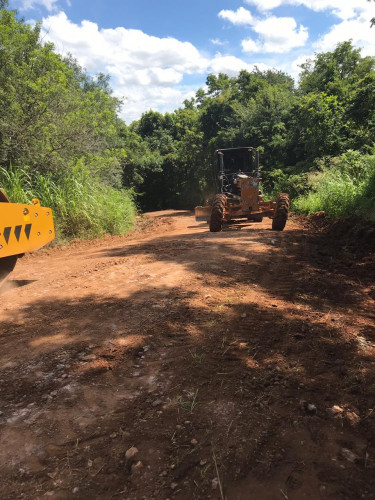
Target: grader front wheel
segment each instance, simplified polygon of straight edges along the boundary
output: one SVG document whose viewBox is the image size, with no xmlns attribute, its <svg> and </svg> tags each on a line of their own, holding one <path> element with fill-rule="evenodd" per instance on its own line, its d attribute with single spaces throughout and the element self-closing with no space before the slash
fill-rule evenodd
<svg viewBox="0 0 375 500">
<path fill-rule="evenodd" d="M 289 195 L 285 193 L 281 193 L 278 197 L 276 204 L 276 208 L 272 222 L 272 229 L 274 230 L 281 231 L 285 228 L 286 222 L 288 218 L 289 208 L 290 204 Z"/>
<path fill-rule="evenodd" d="M 221 194 L 217 194 L 214 198 L 212 204 L 212 208 L 210 222 L 210 232 L 218 232 L 222 230 L 222 228 L 224 217 L 224 212 L 226 204 L 226 196 Z"/>
</svg>

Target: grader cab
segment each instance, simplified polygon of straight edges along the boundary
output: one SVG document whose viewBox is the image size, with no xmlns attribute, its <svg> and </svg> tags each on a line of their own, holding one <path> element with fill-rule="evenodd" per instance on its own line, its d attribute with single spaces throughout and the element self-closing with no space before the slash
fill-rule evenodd
<svg viewBox="0 0 375 500">
<path fill-rule="evenodd" d="M 218 188 L 220 192 L 207 201 L 207 205 L 195 207 L 196 221 L 205 221 L 209 223 L 211 232 L 221 231 L 224 222 L 229 222 L 235 219 L 245 219 L 256 222 L 261 222 L 264 216 L 272 219 L 272 229 L 282 231 L 285 227 L 288 216 L 290 202 L 288 194 L 284 193 L 279 194 L 277 201 L 264 201 L 259 186 L 261 179 L 261 173 L 259 167 L 259 151 L 249 146 L 236 148 L 220 149 L 215 152 L 215 161 L 218 174 Z"/>
<path fill-rule="evenodd" d="M 11 203 L 5 194 L 0 188 L 0 285 L 14 268 L 18 258 L 25 253 L 40 248 L 54 239 L 55 235 L 52 211 L 48 208 L 42 207 L 37 199 L 32 200 L 33 205 Z"/>
</svg>

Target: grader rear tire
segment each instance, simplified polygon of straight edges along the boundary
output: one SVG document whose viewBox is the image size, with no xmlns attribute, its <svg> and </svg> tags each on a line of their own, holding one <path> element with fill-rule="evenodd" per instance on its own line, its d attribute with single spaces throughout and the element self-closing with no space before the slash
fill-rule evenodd
<svg viewBox="0 0 375 500">
<path fill-rule="evenodd" d="M 210 222 L 210 232 L 218 232 L 222 230 L 222 228 L 224 217 L 224 211 L 226 204 L 226 195 L 219 194 L 214 197 L 212 204 L 212 208 Z"/>
<path fill-rule="evenodd" d="M 281 193 L 278 197 L 276 204 L 276 208 L 272 222 L 272 229 L 278 231 L 282 231 L 285 227 L 288 218 L 289 208 L 290 204 L 289 195 L 285 193 Z"/>
</svg>

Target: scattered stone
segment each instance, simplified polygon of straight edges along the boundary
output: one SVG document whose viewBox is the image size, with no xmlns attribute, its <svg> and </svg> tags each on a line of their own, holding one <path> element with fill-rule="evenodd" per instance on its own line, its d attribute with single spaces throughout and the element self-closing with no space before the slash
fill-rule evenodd
<svg viewBox="0 0 375 500">
<path fill-rule="evenodd" d="M 166 471 L 162 471 L 160 475 L 158 476 L 163 477 L 167 476 L 168 472 Z"/>
<path fill-rule="evenodd" d="M 170 468 L 173 470 L 174 468 L 175 470 L 176 465 L 175 464 L 171 464 Z"/>
<path fill-rule="evenodd" d="M 207 464 L 207 459 L 204 459 L 200 460 L 200 465 L 203 466 Z"/>
<path fill-rule="evenodd" d="M 212 295 L 208 294 L 206 296 L 205 294 L 205 299 L 208 299 L 212 297 Z"/>
<path fill-rule="evenodd" d="M 152 405 L 154 407 L 156 407 L 163 403 L 163 401 L 159 399 L 158 399 L 154 401 L 153 400 Z"/>
<path fill-rule="evenodd" d="M 140 461 L 136 462 L 138 463 L 133 464 L 131 468 L 131 472 L 134 474 L 135 473 L 140 473 L 143 467 L 143 463 Z"/>
<path fill-rule="evenodd" d="M 192 423 L 188 420 L 187 420 L 183 423 L 186 425 L 188 425 Z"/>
<path fill-rule="evenodd" d="M 76 488 L 73 488 L 72 492 L 73 494 L 77 494 L 79 492 L 79 488 L 78 487 L 74 487 Z"/>
<path fill-rule="evenodd" d="M 172 490 L 174 490 L 178 487 L 178 483 L 173 482 L 170 486 Z"/>
<path fill-rule="evenodd" d="M 80 359 L 82 360 L 80 361 L 87 362 L 93 361 L 97 359 L 97 356 L 94 354 L 89 354 L 84 356 Z"/>
<path fill-rule="evenodd" d="M 53 391 L 49 394 L 53 397 L 57 396 L 58 393 L 57 390 L 55 390 Z"/>
<path fill-rule="evenodd" d="M 144 346 L 143 349 L 144 353 L 145 352 L 149 351 L 150 347 L 151 346 Z"/>
<path fill-rule="evenodd" d="M 110 438 L 113 439 L 115 439 L 117 437 L 117 433 L 116 432 L 112 432 L 114 433 L 110 434 Z"/>
<path fill-rule="evenodd" d="M 352 412 L 348 411 L 346 414 L 346 418 L 351 426 L 356 426 L 360 421 L 360 417 L 354 412 Z"/>
<path fill-rule="evenodd" d="M 346 448 L 342 448 L 341 450 L 341 454 L 344 458 L 353 463 L 360 458 L 354 453 L 350 450 Z"/>
<path fill-rule="evenodd" d="M 335 417 L 342 414 L 344 411 L 345 410 L 341 407 L 337 405 L 335 405 L 331 408 L 329 408 L 328 407 L 327 412 L 330 416 Z"/>
<path fill-rule="evenodd" d="M 247 316 L 246 312 L 245 314 L 244 312 L 242 315 L 241 313 L 241 318 L 246 318 Z"/>
<path fill-rule="evenodd" d="M 135 447 L 132 447 L 128 449 L 125 454 L 125 458 L 128 460 L 132 460 L 137 455 L 138 451 L 139 450 Z"/>
<path fill-rule="evenodd" d="M 194 437 L 191 441 L 191 444 L 195 446 L 196 444 L 197 446 L 198 442 Z"/>
<path fill-rule="evenodd" d="M 212 489 L 215 490 L 217 489 L 218 485 L 218 478 L 214 478 L 211 483 Z"/>
<path fill-rule="evenodd" d="M 314 404 L 310 403 L 304 402 L 303 406 L 307 414 L 311 415 L 315 415 L 317 412 L 317 408 Z"/>
</svg>

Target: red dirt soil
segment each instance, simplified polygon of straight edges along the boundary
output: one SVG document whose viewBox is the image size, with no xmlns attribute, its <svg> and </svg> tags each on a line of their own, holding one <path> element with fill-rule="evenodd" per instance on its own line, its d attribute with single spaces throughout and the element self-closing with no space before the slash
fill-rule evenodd
<svg viewBox="0 0 375 500">
<path fill-rule="evenodd" d="M 375 499 L 375 311 L 374 260 L 371 254 L 356 256 L 299 219 L 289 220 L 284 232 L 271 232 L 271 221 L 227 226 L 222 233 L 210 233 L 206 224 L 196 223 L 191 213 L 167 211 L 143 216 L 141 228 L 125 237 L 112 237 L 41 251 L 19 260 L 15 270 L 1 290 L 0 331 L 0 435 L 1 499 L 41 498 L 72 499 L 225 499 L 230 500 Z"/>
</svg>

